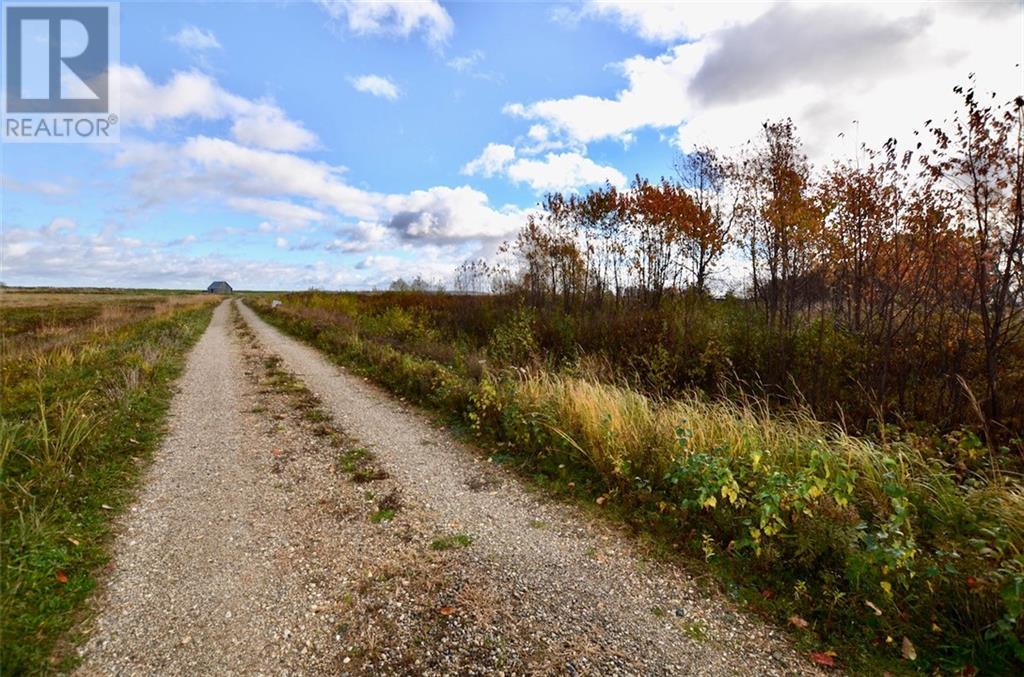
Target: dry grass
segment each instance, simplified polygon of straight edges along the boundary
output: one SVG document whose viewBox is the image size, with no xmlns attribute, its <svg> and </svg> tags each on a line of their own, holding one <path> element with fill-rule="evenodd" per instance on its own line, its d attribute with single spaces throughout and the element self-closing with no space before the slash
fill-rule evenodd
<svg viewBox="0 0 1024 677">
<path fill-rule="evenodd" d="M 767 466 L 792 475 L 807 467 L 812 453 L 825 453 L 840 466 L 857 473 L 857 490 L 866 498 L 883 503 L 885 484 L 890 481 L 948 499 L 945 483 L 952 475 L 923 440 L 910 435 L 884 442 L 868 437 L 852 435 L 837 425 L 817 420 L 807 411 L 797 408 L 781 414 L 756 398 L 712 399 L 696 393 L 673 399 L 654 399 L 629 388 L 590 379 L 531 371 L 515 378 L 512 399 L 523 411 L 544 412 L 550 426 L 602 474 L 617 475 L 625 467 L 646 469 L 652 477 L 662 476 L 683 457 L 698 453 L 709 453 L 742 463 Z M 1005 513 L 1005 522 L 1020 543 L 1024 543 L 1024 493 L 1018 477 L 999 472 L 976 474 L 964 499 L 973 504 Z M 678 443 L 682 428 L 687 439 L 684 449 Z"/>
<path fill-rule="evenodd" d="M 5 289 L 0 292 L 0 353 L 5 361 L 20 359 L 33 353 L 47 352 L 64 346 L 81 342 L 88 336 L 94 334 L 103 335 L 133 323 L 152 317 L 163 317 L 182 309 L 197 307 L 214 301 L 209 295 L 160 292 L 130 293 L 76 291 L 64 292 L 53 290 L 34 291 Z"/>
</svg>

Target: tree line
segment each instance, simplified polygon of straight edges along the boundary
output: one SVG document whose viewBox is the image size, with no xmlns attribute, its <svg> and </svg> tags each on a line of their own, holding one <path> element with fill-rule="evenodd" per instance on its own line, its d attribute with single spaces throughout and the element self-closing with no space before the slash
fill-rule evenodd
<svg viewBox="0 0 1024 677">
<path fill-rule="evenodd" d="M 791 119 L 764 123 L 757 137 L 731 156 L 703 147 L 677 159 L 674 176 L 652 181 L 637 175 L 624 190 L 608 185 L 579 194 L 549 193 L 496 263 L 469 261 L 457 271 L 456 289 L 478 291 L 488 286 L 538 309 L 578 318 L 629 314 L 664 327 L 669 313 L 693 319 L 716 303 L 710 294 L 728 269 L 743 272 L 744 321 L 759 336 L 761 356 L 743 376 L 834 406 L 835 377 L 821 363 L 808 370 L 806 353 L 816 351 L 821 361 L 840 353 L 841 387 L 857 389 L 879 420 L 910 414 L 947 424 L 980 421 L 989 440 L 1021 436 L 1024 376 L 1024 97 L 1000 103 L 994 94 L 979 96 L 971 84 L 955 88 L 963 106 L 948 123 L 926 122 L 905 150 L 894 137 L 875 150 L 862 146 L 857 159 L 841 160 L 817 171 L 811 166 Z"/>
</svg>

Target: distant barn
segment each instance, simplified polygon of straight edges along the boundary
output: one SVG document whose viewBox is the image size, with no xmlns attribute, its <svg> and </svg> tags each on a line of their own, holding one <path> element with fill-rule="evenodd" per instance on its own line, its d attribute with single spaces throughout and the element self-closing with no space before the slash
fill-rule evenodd
<svg viewBox="0 0 1024 677">
<path fill-rule="evenodd" d="M 207 293 L 227 294 L 233 291 L 232 287 L 225 281 L 213 281 L 207 289 Z"/>
</svg>

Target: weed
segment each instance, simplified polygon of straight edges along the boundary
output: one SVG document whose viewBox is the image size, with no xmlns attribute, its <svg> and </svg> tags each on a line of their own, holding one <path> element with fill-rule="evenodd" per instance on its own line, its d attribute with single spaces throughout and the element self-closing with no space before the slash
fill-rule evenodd
<svg viewBox="0 0 1024 677">
<path fill-rule="evenodd" d="M 310 408 L 305 411 L 303 415 L 306 420 L 311 423 L 322 423 L 330 420 L 330 416 L 322 410 L 318 408 Z"/>
<path fill-rule="evenodd" d="M 449 536 L 444 536 L 436 538 L 431 542 L 431 549 L 438 551 L 442 551 L 467 547 L 472 544 L 473 540 L 469 535 L 463 534 L 457 534 Z"/>
<path fill-rule="evenodd" d="M 681 623 L 681 628 L 684 634 L 689 638 L 695 641 L 702 642 L 708 640 L 708 633 L 706 625 L 700 621 L 687 621 Z"/>
<path fill-rule="evenodd" d="M 338 467 L 342 472 L 351 473 L 355 472 L 368 457 L 369 453 L 365 448 L 359 447 L 345 449 L 339 456 Z"/>
<path fill-rule="evenodd" d="M 358 484 L 388 479 L 389 475 L 384 471 L 376 467 L 365 465 L 354 470 L 351 474 L 352 481 Z"/>
<path fill-rule="evenodd" d="M 378 510 L 395 512 L 401 508 L 402 504 L 400 492 L 397 488 L 393 488 L 379 500 L 377 505 Z"/>
</svg>

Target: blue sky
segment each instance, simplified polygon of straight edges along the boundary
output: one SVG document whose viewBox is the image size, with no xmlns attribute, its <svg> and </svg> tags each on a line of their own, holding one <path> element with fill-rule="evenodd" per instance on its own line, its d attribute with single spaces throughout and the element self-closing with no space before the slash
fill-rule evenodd
<svg viewBox="0 0 1024 677">
<path fill-rule="evenodd" d="M 856 150 L 854 138 L 876 144 L 952 110 L 951 87 L 976 70 L 981 85 L 1009 98 L 1021 91 L 1021 5 L 1017 2 L 952 4 L 724 3 L 423 3 L 282 2 L 121 2 L 119 86 L 123 124 L 118 144 L 3 144 L 3 281 L 9 284 L 204 288 L 210 279 L 227 279 L 241 289 L 378 288 L 399 276 L 447 280 L 461 260 L 493 254 L 549 190 L 580 190 L 606 180 L 621 184 L 636 172 L 650 177 L 671 173 L 674 156 L 702 143 L 732 151 L 757 132 L 763 119 L 793 116 L 817 166 Z"/>
</svg>

